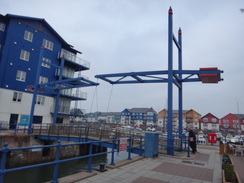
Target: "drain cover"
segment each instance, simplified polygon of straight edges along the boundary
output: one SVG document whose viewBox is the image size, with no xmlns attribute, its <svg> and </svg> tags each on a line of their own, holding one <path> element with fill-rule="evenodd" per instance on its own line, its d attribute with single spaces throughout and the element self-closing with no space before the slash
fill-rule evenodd
<svg viewBox="0 0 244 183">
<path fill-rule="evenodd" d="M 181 162 L 191 164 L 194 162 L 190 161 L 187 161 L 185 160 Z"/>
<path fill-rule="evenodd" d="M 206 164 L 198 162 L 195 162 L 192 164 L 197 165 L 204 166 Z"/>
<path fill-rule="evenodd" d="M 205 166 L 205 163 L 197 162 L 184 160 L 181 162 L 184 163 L 196 165 Z"/>
</svg>

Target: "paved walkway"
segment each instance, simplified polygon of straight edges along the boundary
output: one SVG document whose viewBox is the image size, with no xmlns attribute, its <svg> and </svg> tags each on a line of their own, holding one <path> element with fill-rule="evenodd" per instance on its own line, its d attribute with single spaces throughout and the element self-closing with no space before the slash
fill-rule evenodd
<svg viewBox="0 0 244 183">
<path fill-rule="evenodd" d="M 212 146 L 198 146 L 198 152 L 190 157 L 186 157 L 186 153 L 183 155 L 171 157 L 172 156 L 161 155 L 157 158 L 145 158 L 123 166 L 117 168 L 111 169 L 107 171 L 79 181 L 76 181 L 76 183 L 222 183 L 221 156 L 219 153 L 219 148 Z"/>
<path fill-rule="evenodd" d="M 232 164 L 234 164 L 234 169 L 237 173 L 241 182 L 242 183 L 244 183 L 244 157 L 238 156 L 237 156 L 230 154 L 230 157 L 232 161 Z"/>
</svg>

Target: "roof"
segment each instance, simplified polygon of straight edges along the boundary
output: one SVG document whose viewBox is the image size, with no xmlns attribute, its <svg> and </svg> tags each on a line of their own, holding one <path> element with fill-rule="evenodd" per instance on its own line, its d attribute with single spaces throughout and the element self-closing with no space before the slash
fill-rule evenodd
<svg viewBox="0 0 244 183">
<path fill-rule="evenodd" d="M 202 117 L 202 119 L 209 115 L 212 115 L 210 116 L 217 118 L 215 119 L 220 119 L 211 113 L 209 113 L 207 114 Z"/>
<path fill-rule="evenodd" d="M 73 46 L 68 44 L 52 27 L 44 18 L 39 18 L 24 16 L 17 15 L 11 14 L 6 14 L 5 17 L 7 19 L 17 19 L 26 20 L 39 21 L 44 23 L 53 33 L 63 44 L 64 48 L 68 49 L 76 53 L 81 53 L 80 51 L 73 49 Z"/>
<path fill-rule="evenodd" d="M 172 114 L 179 113 L 179 110 L 173 110 L 172 112 L 174 113 Z M 190 110 L 182 110 L 183 115 L 184 114 L 188 112 Z"/>
<path fill-rule="evenodd" d="M 133 109 L 128 109 L 129 112 L 134 113 L 141 113 L 152 112 L 156 113 L 156 111 L 152 108 L 131 108 Z"/>
<path fill-rule="evenodd" d="M 237 118 L 242 119 L 244 118 L 244 114 L 232 114 L 235 115 Z"/>
</svg>

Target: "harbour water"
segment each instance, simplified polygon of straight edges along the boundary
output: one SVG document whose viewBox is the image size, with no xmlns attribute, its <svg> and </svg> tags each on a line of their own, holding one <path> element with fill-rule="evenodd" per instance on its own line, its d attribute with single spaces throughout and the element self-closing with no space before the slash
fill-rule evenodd
<svg viewBox="0 0 244 183">
<path fill-rule="evenodd" d="M 49 166 L 44 166 L 28 169 L 6 173 L 4 183 L 39 183 L 49 182 L 52 178 L 53 174 L 53 165 L 47 165 Z M 87 158 L 65 162 L 60 164 L 59 167 L 59 177 L 63 177 L 66 176 L 80 172 L 85 172 L 87 169 L 87 165 L 88 159 Z M 106 154 L 93 157 L 92 164 L 92 169 L 96 169 L 99 168 L 99 164 L 102 163 L 110 164 L 111 160 L 111 153 L 107 154 Z M 129 153 L 125 152 L 114 153 L 114 161 L 116 162 L 122 160 L 124 160 L 128 158 L 128 154 Z M 134 154 L 131 154 L 131 157 L 136 156 L 138 156 Z"/>
</svg>

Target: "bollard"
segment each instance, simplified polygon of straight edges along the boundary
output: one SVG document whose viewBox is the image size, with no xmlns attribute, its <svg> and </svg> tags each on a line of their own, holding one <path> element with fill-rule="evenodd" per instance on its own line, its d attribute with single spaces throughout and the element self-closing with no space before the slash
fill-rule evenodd
<svg viewBox="0 0 244 183">
<path fill-rule="evenodd" d="M 105 168 L 106 163 L 105 165 L 105 163 L 101 163 L 100 162 L 98 171 L 103 172 L 108 170 L 106 169 Z"/>
</svg>

